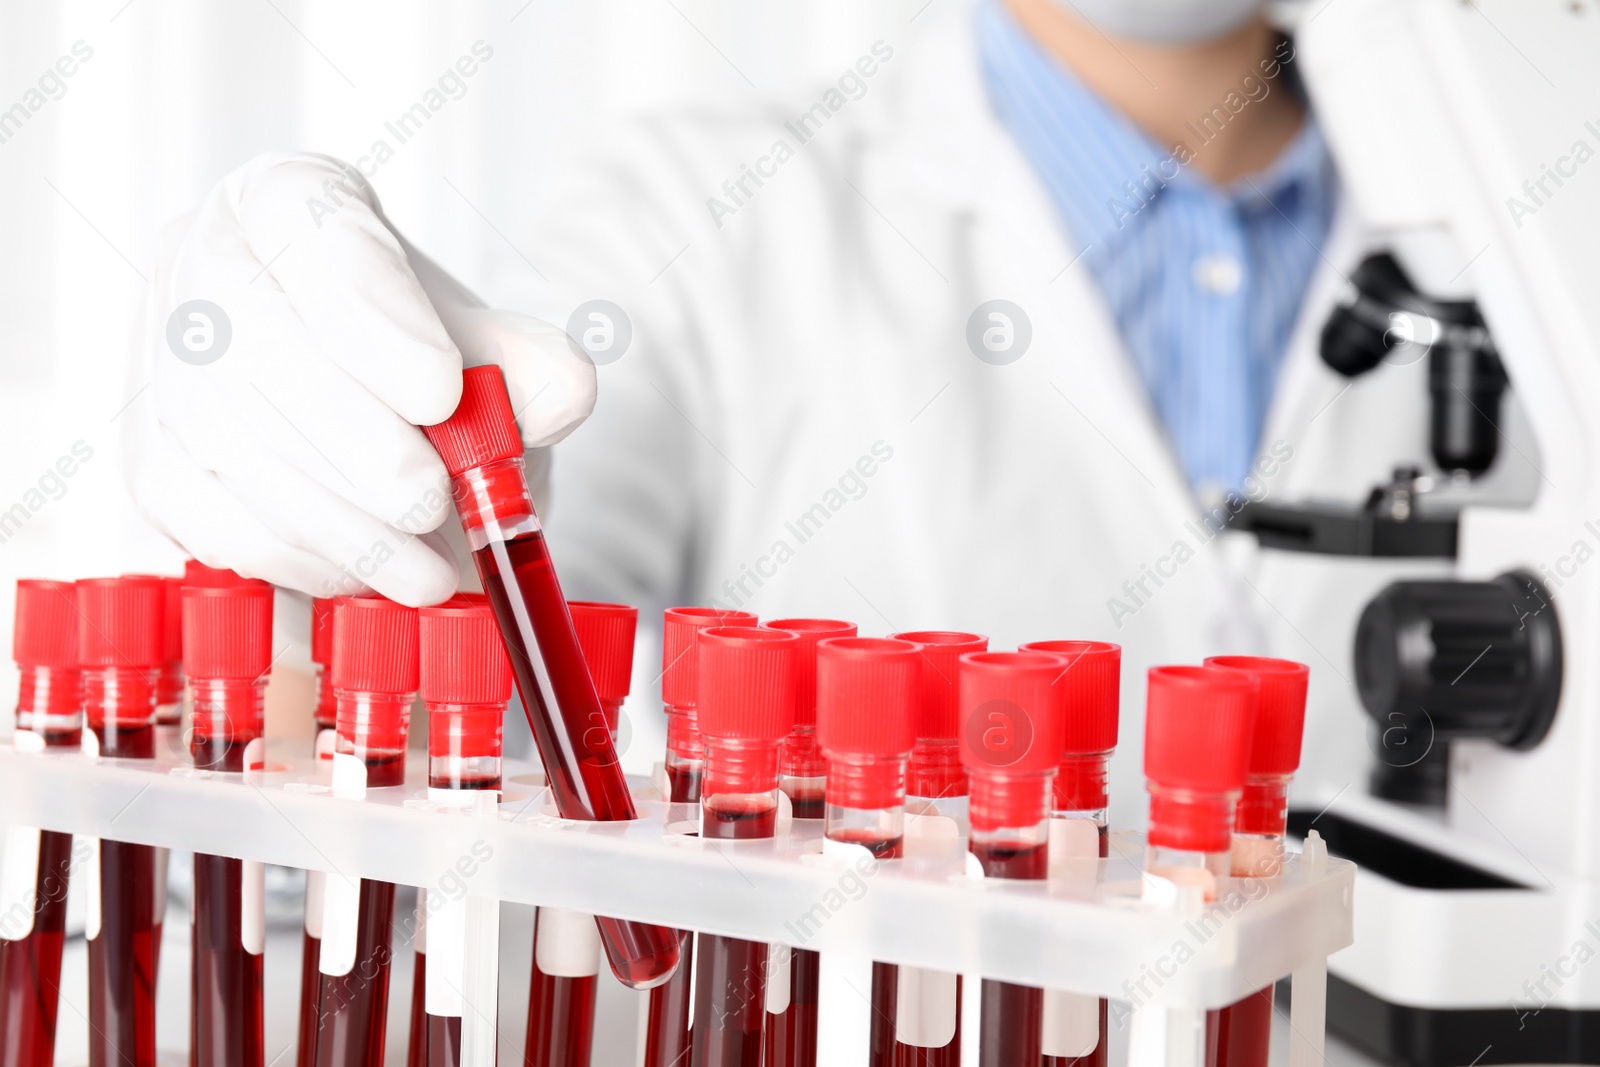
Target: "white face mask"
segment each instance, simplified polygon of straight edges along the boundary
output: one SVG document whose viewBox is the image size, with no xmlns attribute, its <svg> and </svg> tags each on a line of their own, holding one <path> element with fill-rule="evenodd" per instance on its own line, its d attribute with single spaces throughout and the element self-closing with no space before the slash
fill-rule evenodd
<svg viewBox="0 0 1600 1067">
<path fill-rule="evenodd" d="M 1186 45 L 1215 40 L 1244 25 L 1264 9 L 1267 0 L 1056 0 L 1064 7 L 1108 36 L 1157 45 Z"/>
</svg>

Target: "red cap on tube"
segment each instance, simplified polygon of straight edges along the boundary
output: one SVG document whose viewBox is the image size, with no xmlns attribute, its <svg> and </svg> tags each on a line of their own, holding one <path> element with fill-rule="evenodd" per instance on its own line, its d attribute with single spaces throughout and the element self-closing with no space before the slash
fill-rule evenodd
<svg viewBox="0 0 1600 1067">
<path fill-rule="evenodd" d="M 697 634 L 711 627 L 755 627 L 757 619 L 752 613 L 704 607 L 674 607 L 664 612 L 662 694 L 664 703 L 674 707 L 694 708 L 698 701 L 699 657 L 695 647 Z"/>
<path fill-rule="evenodd" d="M 1120 686 L 1121 647 L 1113 643 L 1070 640 L 1046 640 L 1021 645 L 1019 650 L 1055 654 L 1066 660 L 1066 665 L 1056 684 L 1061 688 L 1063 702 L 1063 754 L 1070 756 L 1098 754 L 1114 750 L 1117 741 Z"/>
<path fill-rule="evenodd" d="M 270 668 L 274 589 L 268 582 L 243 580 L 230 586 L 191 586 L 184 588 L 180 608 L 183 643 L 182 656 L 186 675 L 193 680 L 224 680 L 255 681 Z"/>
<path fill-rule="evenodd" d="M 184 586 L 225 586 L 239 583 L 245 580 L 233 570 L 225 568 L 216 568 L 205 565 L 196 560 L 190 559 L 185 562 L 184 574 L 180 584 Z"/>
<path fill-rule="evenodd" d="M 1235 802 L 1245 783 L 1247 763 L 1257 701 L 1257 684 L 1249 673 L 1215 667 L 1168 666 L 1149 669 L 1144 766 L 1151 792 L 1149 841 L 1154 845 L 1198 852 L 1225 852 L 1230 844 Z"/>
<path fill-rule="evenodd" d="M 340 597 L 336 603 L 333 628 L 332 683 L 336 689 L 397 695 L 415 693 L 419 687 L 418 611 L 381 597 Z"/>
<path fill-rule="evenodd" d="M 629 605 L 583 601 L 569 601 L 568 605 L 579 645 L 595 686 L 597 695 L 603 701 L 620 702 L 628 695 L 630 688 L 638 609 Z"/>
<path fill-rule="evenodd" d="M 791 618 L 766 622 L 766 627 L 795 633 L 801 639 L 795 654 L 795 726 L 799 728 L 815 727 L 818 720 L 818 643 L 826 639 L 852 637 L 858 633 L 855 624 L 839 620 L 807 618 Z"/>
<path fill-rule="evenodd" d="M 971 652 L 960 658 L 960 752 L 963 765 L 974 774 L 1035 775 L 1054 771 L 1061 755 L 1062 721 L 1062 692 L 1055 684 L 1065 665 L 1061 658 L 1050 653 L 1022 652 Z"/>
<path fill-rule="evenodd" d="M 1309 670 L 1305 664 L 1283 659 L 1247 656 L 1216 656 L 1204 660 L 1206 666 L 1244 671 L 1254 676 L 1259 686 L 1257 710 L 1247 769 L 1249 775 L 1290 776 L 1298 769 L 1300 761 Z"/>
<path fill-rule="evenodd" d="M 462 375 L 462 395 L 457 407 L 449 418 L 439 424 L 423 427 L 423 431 L 441 458 L 452 478 L 471 469 L 495 462 L 523 457 L 524 449 L 500 367 L 490 365 L 465 369 Z"/>
<path fill-rule="evenodd" d="M 337 598 L 313 598 L 312 603 L 311 657 L 313 663 L 329 669 L 332 663 L 333 635 L 333 619 Z"/>
<path fill-rule="evenodd" d="M 959 659 L 963 654 L 987 651 L 988 638 L 977 634 L 948 631 L 915 631 L 892 634 L 891 638 L 908 641 L 919 646 L 921 663 L 917 699 L 918 709 L 916 727 L 917 739 L 927 741 L 955 741 L 959 732 Z"/>
<path fill-rule="evenodd" d="M 513 682 L 510 663 L 488 603 L 462 600 L 418 610 L 418 623 L 420 654 L 419 687 L 422 700 L 431 703 L 460 704 L 505 704 L 510 698 Z"/>
<path fill-rule="evenodd" d="M 905 640 L 845 637 L 826 640 L 816 646 L 818 741 L 826 754 L 850 754 L 891 758 L 908 754 L 915 743 L 915 695 L 920 676 L 920 660 L 917 646 Z"/>
<path fill-rule="evenodd" d="M 778 742 L 792 730 L 794 719 L 794 668 L 799 639 L 792 632 L 752 627 L 724 626 L 702 630 L 697 641 L 700 681 L 699 728 L 704 737 L 718 739 Z"/>
<path fill-rule="evenodd" d="M 78 667 L 77 636 L 79 622 L 76 606 L 76 591 L 73 583 L 38 579 L 19 579 L 16 586 L 13 640 L 13 659 L 21 667 L 49 667 L 74 669 Z"/>
<path fill-rule="evenodd" d="M 83 668 L 155 668 L 162 662 L 165 591 L 162 579 L 150 576 L 124 576 L 116 578 L 81 579 L 76 584 L 78 658 Z"/>
</svg>

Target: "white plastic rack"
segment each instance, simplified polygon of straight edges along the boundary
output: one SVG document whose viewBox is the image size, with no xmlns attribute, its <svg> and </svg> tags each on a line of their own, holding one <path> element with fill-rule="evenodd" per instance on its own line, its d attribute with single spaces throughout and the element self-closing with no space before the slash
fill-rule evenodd
<svg viewBox="0 0 1600 1067">
<path fill-rule="evenodd" d="M 819 823 L 795 820 L 771 842 L 706 842 L 694 836 L 696 807 L 663 803 L 651 781 L 632 781 L 640 818 L 632 823 L 593 824 L 560 820 L 536 771 L 510 762 L 499 810 L 448 809 L 429 803 L 424 762 L 413 761 L 405 787 L 371 790 L 358 802 L 332 796 L 330 761 L 293 757 L 269 744 L 266 770 L 239 775 L 195 771 L 174 742 L 154 761 L 98 759 L 75 753 L 0 752 L 0 819 L 19 825 L 327 872 L 330 877 L 375 879 L 479 899 L 558 907 L 819 950 L 826 960 L 884 961 L 1111 998 L 1131 1006 L 1130 1056 L 1135 1067 L 1196 1067 L 1205 1013 L 1293 975 L 1290 1067 L 1321 1067 L 1326 957 L 1352 942 L 1353 864 L 1330 857 L 1314 831 L 1272 882 L 1224 881 L 1217 900 L 1142 872 L 1143 835 L 1112 832 L 1109 859 L 1046 882 L 986 882 L 969 874 L 962 837 L 918 857 L 875 864 L 845 852 L 821 853 Z M 493 1019 L 493 992 L 468 988 L 466 998 Z M 819 1026 L 830 1029 L 830 1003 L 824 999 Z M 495 967 L 480 956 L 476 971 L 493 976 Z"/>
</svg>

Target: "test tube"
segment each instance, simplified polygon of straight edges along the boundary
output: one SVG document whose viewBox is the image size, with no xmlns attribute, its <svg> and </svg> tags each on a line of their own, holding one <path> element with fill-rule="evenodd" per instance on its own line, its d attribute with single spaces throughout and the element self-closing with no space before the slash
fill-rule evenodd
<svg viewBox="0 0 1600 1067">
<path fill-rule="evenodd" d="M 321 980 L 319 968 L 321 920 L 326 873 L 307 870 L 299 1006 L 296 1067 L 314 1067 Z M 332 761 L 336 736 L 336 701 L 331 673 L 335 598 L 313 598 L 311 606 L 310 655 L 315 675 L 316 699 L 313 710 L 314 730 L 313 756 Z"/>
<path fill-rule="evenodd" d="M 1098 860 L 1107 857 L 1107 763 L 1116 745 L 1119 715 L 1121 648 L 1113 643 L 1049 639 L 1022 645 L 1019 650 L 1057 654 L 1067 662 L 1057 684 L 1062 687 L 1064 747 L 1053 786 L 1052 817 L 1063 822 L 1052 825 L 1052 859 Z M 1044 1067 L 1106 1067 L 1108 1001 L 1070 992 L 1046 990 L 1041 1035 Z"/>
<path fill-rule="evenodd" d="M 603 717 L 533 504 L 524 470 L 523 447 L 500 369 L 486 365 L 464 371 L 462 400 L 448 421 L 424 429 L 452 477 L 453 496 L 476 565 L 510 657 L 516 682 L 558 812 L 565 819 L 593 821 L 633 820 L 637 815 L 609 732 L 589 728 Z M 668 981 L 679 960 L 678 937 L 670 929 L 637 922 L 597 917 L 597 923 L 612 971 L 625 986 L 643 989 Z"/>
<path fill-rule="evenodd" d="M 0 916 L 0 1061 L 0 1067 L 49 1067 L 53 1063 L 69 876 L 72 864 L 71 835 L 13 825 L 6 830 L 5 877 L 9 883 L 33 886 L 30 907 Z M 20 677 L 13 744 L 21 751 L 75 749 L 80 745 L 82 688 L 77 653 L 77 621 L 73 583 L 26 579 L 17 581 L 12 652 Z"/>
<path fill-rule="evenodd" d="M 827 761 L 817 744 L 817 650 L 819 642 L 832 638 L 856 636 L 857 628 L 853 623 L 830 619 L 794 618 L 768 622 L 767 627 L 795 633 L 799 638 L 795 666 L 795 727 L 780 745 L 779 788 L 790 799 L 792 818 L 818 820 L 824 818 Z M 764 1034 L 766 1067 L 785 1067 L 816 1062 L 816 1019 L 820 955 L 809 950 L 794 948 L 789 955 L 789 996 L 786 1010 L 767 1017 Z"/>
<path fill-rule="evenodd" d="M 335 798 L 360 799 L 368 788 L 402 786 L 410 707 L 419 687 L 418 612 L 380 597 L 339 597 L 334 611 L 332 678 L 337 702 L 333 790 Z M 315 1067 L 382 1067 L 384 1054 L 395 886 L 362 878 L 357 887 L 338 875 L 325 879 L 320 957 Z"/>
<path fill-rule="evenodd" d="M 429 747 L 428 795 L 430 802 L 447 807 L 466 807 L 484 792 L 501 790 L 502 724 L 513 685 L 510 665 L 485 598 L 460 594 L 445 604 L 418 610 L 420 694 L 428 715 Z M 431 1067 L 459 1067 L 461 1042 L 466 924 L 464 901 L 447 901 L 430 917 L 425 895 L 419 895 L 418 928 L 416 963 L 409 1063 Z M 426 962 L 430 954 L 435 958 L 431 972 Z"/>
<path fill-rule="evenodd" d="M 663 659 L 661 683 L 667 726 L 667 739 L 664 768 L 667 801 L 676 804 L 701 804 L 705 749 L 698 725 L 699 660 L 696 635 L 716 626 L 756 626 L 756 616 L 746 612 L 692 606 L 666 609 L 663 620 Z M 646 1014 L 643 1067 L 683 1067 L 688 1061 L 690 1046 L 689 1004 L 692 998 L 694 935 L 687 931 L 679 931 L 680 964 L 672 979 L 650 991 Z"/>
<path fill-rule="evenodd" d="M 530 973 L 530 996 L 524 1058 L 533 1067 L 587 1067 L 591 1059 L 599 949 L 592 915 L 563 908 L 537 908 Z M 582 654 L 596 689 L 604 718 L 589 729 L 605 729 L 615 742 L 622 704 L 629 690 L 638 609 L 625 605 L 572 600 L 569 607 Z M 649 992 L 652 997 L 677 980 L 677 973 L 671 981 Z M 680 960 L 679 973 L 686 973 Z"/>
<path fill-rule="evenodd" d="M 156 1060 L 155 1032 L 156 950 L 165 903 L 159 890 L 157 848 L 102 839 L 99 843 L 99 893 L 86 917 L 89 963 L 90 1067 L 154 1067 Z M 155 681 L 161 664 L 165 591 L 161 579 L 126 575 L 120 578 L 83 579 L 76 583 L 79 658 L 83 674 L 86 719 L 100 757 L 153 760 L 155 753 Z"/>
<path fill-rule="evenodd" d="M 970 633 L 951 631 L 914 631 L 894 634 L 890 636 L 918 645 L 922 664 L 918 688 L 917 739 L 907 771 L 907 792 L 916 810 L 956 815 L 952 801 L 965 799 L 968 791 L 967 777 L 959 757 L 959 658 L 967 653 L 987 651 L 988 637 Z"/>
<path fill-rule="evenodd" d="M 922 665 L 917 644 L 899 640 L 849 637 L 828 639 L 817 647 L 817 735 L 827 762 L 825 834 L 832 841 L 864 846 L 877 860 L 899 859 L 904 834 L 906 765 L 916 739 L 915 700 Z M 915 1057 L 919 1045 L 896 1046 L 898 969 L 891 963 L 874 962 L 871 994 L 872 1018 L 885 1018 L 888 1032 L 869 1044 L 869 1063 L 876 1067 L 893 1067 L 897 1056 Z M 815 1028 L 814 1005 L 810 1024 Z"/>
<path fill-rule="evenodd" d="M 1219 656 L 1208 658 L 1204 665 L 1247 672 L 1257 679 L 1259 695 L 1245 783 L 1235 815 L 1230 864 L 1232 877 L 1259 880 L 1270 887 L 1281 874 L 1287 813 L 1287 786 L 1299 765 L 1309 673 L 1306 665 L 1289 660 L 1248 656 Z M 1274 989 L 1270 985 L 1211 1015 L 1207 1022 L 1215 1029 L 1216 1067 L 1266 1067 L 1269 1057 Z"/>
<path fill-rule="evenodd" d="M 197 853 L 194 857 L 194 896 L 192 934 L 191 1032 L 195 1067 L 260 1067 L 264 1063 L 263 974 L 264 925 L 263 920 L 264 868 L 260 863 Z M 258 764 L 266 681 L 270 669 L 274 589 L 265 582 L 249 581 L 226 587 L 184 587 L 180 607 L 184 672 L 195 696 L 190 745 L 196 766 L 236 774 Z"/>
<path fill-rule="evenodd" d="M 1251 672 L 1208 666 L 1167 666 L 1151 668 L 1148 672 L 1144 764 L 1150 799 L 1145 874 L 1200 892 L 1207 901 L 1215 900 L 1219 881 L 1230 875 L 1232 836 L 1236 808 L 1244 786 L 1260 687 Z M 1193 1035 L 1195 1060 L 1215 1061 L 1216 1020 L 1211 1019 Z M 1169 1050 L 1185 1037 L 1165 1034 Z M 1137 1026 L 1129 1039 L 1136 1043 L 1145 1040 Z"/>
<path fill-rule="evenodd" d="M 973 652 L 960 659 L 960 755 L 969 777 L 970 852 L 978 858 L 987 879 L 1044 880 L 1048 874 L 1048 820 L 1053 780 L 1062 750 L 1062 709 L 1058 682 L 1066 663 L 1058 656 L 1035 652 Z M 980 1002 L 979 1067 L 1012 1067 L 1039 1064 L 1043 990 L 984 978 Z"/>
<path fill-rule="evenodd" d="M 701 835 L 703 839 L 731 841 L 769 838 L 775 835 L 778 805 L 778 747 L 793 728 L 795 651 L 800 639 L 791 632 L 751 627 L 714 627 L 701 632 L 697 641 L 700 678 L 699 728 L 706 742 L 706 765 L 701 810 Z M 701 932 L 698 936 L 691 1067 L 761 1067 L 768 944 Z"/>
<path fill-rule="evenodd" d="M 185 580 L 177 577 L 161 576 L 164 594 L 162 645 L 162 662 L 156 681 L 156 721 L 158 726 L 181 726 L 185 689 L 185 679 L 182 655 L 182 616 L 181 595 Z"/>
</svg>

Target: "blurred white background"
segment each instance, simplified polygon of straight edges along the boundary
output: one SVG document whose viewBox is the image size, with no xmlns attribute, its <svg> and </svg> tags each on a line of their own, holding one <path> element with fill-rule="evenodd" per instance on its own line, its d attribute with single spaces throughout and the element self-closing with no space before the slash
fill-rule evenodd
<svg viewBox="0 0 1600 1067">
<path fill-rule="evenodd" d="M 9 648 L 13 581 L 19 576 L 70 577 L 135 570 L 177 572 L 182 554 L 145 527 L 121 485 L 118 415 L 145 400 L 125 356 L 159 234 L 166 223 L 195 208 L 220 177 L 262 151 L 301 147 L 355 160 L 381 138 L 396 149 L 373 179 L 390 217 L 415 241 L 492 303 L 513 307 L 527 303 L 535 279 L 529 226 L 561 166 L 637 114 L 681 106 L 735 106 L 765 97 L 800 96 L 833 79 L 877 37 L 902 33 L 930 0 L 872 3 L 837 0 L 752 4 L 682 0 L 486 0 L 318 3 L 307 0 L 91 0 L 44 4 L 0 0 L 0 250 L 0 418 L 5 425 L 0 482 L 0 640 Z M 449 102 L 403 145 L 387 129 L 478 44 L 493 53 L 474 75 L 448 86 Z M 0 692 L 14 693 L 14 669 L 4 655 Z M 75 448 L 89 460 L 55 468 Z"/>
</svg>

